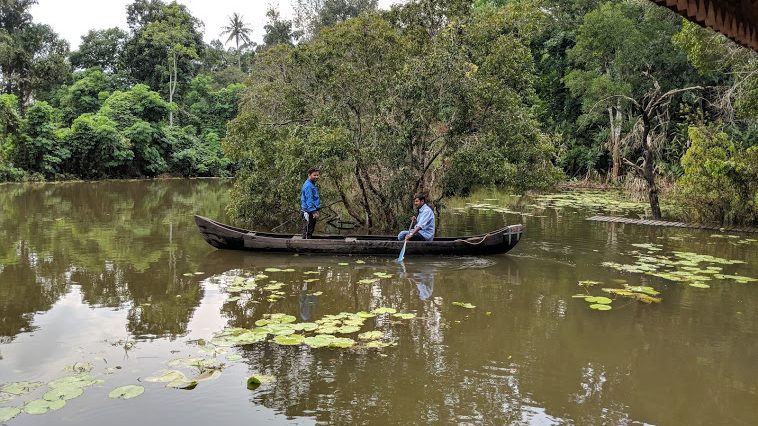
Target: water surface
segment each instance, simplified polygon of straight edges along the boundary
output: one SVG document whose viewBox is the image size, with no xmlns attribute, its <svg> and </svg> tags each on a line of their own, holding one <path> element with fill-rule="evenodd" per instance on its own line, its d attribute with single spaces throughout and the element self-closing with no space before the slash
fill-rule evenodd
<svg viewBox="0 0 758 426">
<path fill-rule="evenodd" d="M 586 222 L 585 218 L 598 211 L 635 216 L 635 206 L 534 199 L 487 192 L 453 203 L 441 221 L 439 235 L 479 233 L 508 224 L 524 223 L 524 238 L 510 254 L 490 257 L 408 257 L 402 266 L 387 258 L 272 255 L 216 251 L 201 239 L 192 220 L 193 212 L 223 220 L 229 182 L 218 180 L 169 180 L 19 185 L 0 185 L 0 384 L 29 380 L 45 383 L 70 374 L 65 368 L 81 362 L 93 365 L 91 374 L 102 381 L 58 411 L 40 415 L 21 414 L 8 422 L 14 425 L 132 425 L 135 420 L 151 424 L 256 424 L 264 421 L 283 424 L 753 424 L 758 416 L 758 283 L 739 283 L 732 279 L 711 279 L 706 290 L 644 274 L 619 271 L 602 263 L 634 264 L 639 256 L 691 252 L 745 263 L 721 265 L 724 275 L 758 277 L 758 243 L 749 234 L 727 239 L 708 232 Z M 250 328 L 267 313 L 287 313 L 309 323 L 330 314 L 371 310 L 380 306 L 418 314 L 416 319 L 399 320 L 386 315 L 369 319 L 360 331 L 379 330 L 396 346 L 380 349 L 312 349 L 306 346 L 280 346 L 270 341 L 215 351 L 207 341 L 226 327 Z M 193 390 L 179 390 L 143 380 L 182 356 L 214 358 L 225 365 L 217 380 L 203 381 Z M 631 299 L 615 299 L 609 312 L 592 311 L 584 300 L 571 297 L 585 290 L 576 284 L 585 279 L 604 283 L 589 290 L 603 296 L 601 288 L 640 284 L 660 291 L 661 303 L 645 304 Z M 284 284 L 282 300 L 268 302 L 270 292 L 261 290 L 230 294 L 228 287 L 237 277 L 264 274 Z M 110 390 L 125 384 L 142 384 L 146 393 L 128 401 L 107 398 Z M 0 402 L 0 406 L 20 406 L 43 395 L 45 386 L 28 394 Z M 250 392 L 245 381 L 252 374 L 275 376 L 275 381 Z M 393 275 L 372 284 L 359 284 L 377 271 Z M 655 252 L 631 244 L 655 244 Z M 452 302 L 471 303 L 475 309 L 461 308 Z M 288 272 L 264 272 L 269 267 Z M 238 362 L 225 359 L 240 354 Z"/>
</svg>

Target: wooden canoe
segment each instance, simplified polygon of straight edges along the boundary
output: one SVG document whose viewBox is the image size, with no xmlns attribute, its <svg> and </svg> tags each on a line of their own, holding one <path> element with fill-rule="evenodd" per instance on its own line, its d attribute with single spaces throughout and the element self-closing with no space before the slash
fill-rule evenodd
<svg viewBox="0 0 758 426">
<path fill-rule="evenodd" d="M 196 215 L 195 221 L 204 239 L 212 246 L 221 249 L 273 252 L 282 252 L 326 254 L 375 255 L 398 255 L 403 245 L 403 241 L 398 241 L 396 236 L 357 235 L 353 236 L 314 235 L 312 239 L 304 239 L 299 235 L 258 232 L 226 225 L 204 217 Z M 464 237 L 448 237 L 436 238 L 432 241 L 408 241 L 405 255 L 477 255 L 506 253 L 518 243 L 523 232 L 523 226 L 519 224 L 510 226 L 484 234 Z"/>
</svg>

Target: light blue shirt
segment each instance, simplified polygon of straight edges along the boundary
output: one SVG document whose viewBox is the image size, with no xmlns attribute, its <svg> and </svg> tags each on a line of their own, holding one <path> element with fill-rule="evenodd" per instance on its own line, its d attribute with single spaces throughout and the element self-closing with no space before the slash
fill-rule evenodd
<svg viewBox="0 0 758 426">
<path fill-rule="evenodd" d="M 434 214 L 431 208 L 425 203 L 419 210 L 416 224 L 416 228 L 420 227 L 421 228 L 418 232 L 428 241 L 431 241 L 433 239 L 435 231 L 435 221 Z"/>
</svg>

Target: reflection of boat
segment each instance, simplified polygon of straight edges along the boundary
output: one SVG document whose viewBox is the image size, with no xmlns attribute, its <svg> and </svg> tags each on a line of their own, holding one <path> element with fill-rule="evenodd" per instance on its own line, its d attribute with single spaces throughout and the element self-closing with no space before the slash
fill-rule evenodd
<svg viewBox="0 0 758 426">
<path fill-rule="evenodd" d="M 223 224 L 201 216 L 196 215 L 195 220 L 205 240 L 214 247 L 222 249 L 274 252 L 285 252 L 335 254 L 386 255 L 398 255 L 404 243 L 393 236 L 350 236 L 316 235 L 311 239 L 302 239 L 299 235 L 256 232 Z M 432 241 L 408 241 L 405 255 L 473 255 L 506 253 L 516 245 L 520 239 L 523 231 L 523 225 L 512 225 L 486 234 L 464 237 L 448 237 L 436 238 Z"/>
</svg>

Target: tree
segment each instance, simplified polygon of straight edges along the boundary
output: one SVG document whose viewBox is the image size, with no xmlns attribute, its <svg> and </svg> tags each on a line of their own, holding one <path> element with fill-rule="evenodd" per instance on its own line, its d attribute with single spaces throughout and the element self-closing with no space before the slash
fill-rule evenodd
<svg viewBox="0 0 758 426">
<path fill-rule="evenodd" d="M 307 39 L 311 38 L 319 31 L 323 28 L 328 27 L 357 16 L 364 12 L 377 11 L 377 0 L 298 0 L 295 5 L 295 13 L 296 17 L 295 22 Z"/>
<path fill-rule="evenodd" d="M 0 85 L 2 93 L 15 94 L 18 98 L 22 111 L 31 99 L 43 99 L 70 76 L 70 67 L 66 60 L 68 53 L 68 44 L 60 38 L 48 25 L 34 24 L 28 9 L 37 2 L 33 0 L 13 0 L 0 2 Z"/>
<path fill-rule="evenodd" d="M 82 36 L 82 40 L 78 50 L 71 53 L 70 58 L 72 66 L 76 69 L 82 70 L 92 68 L 100 68 L 105 72 L 111 74 L 117 72 L 122 66 L 122 57 L 125 44 L 128 38 L 128 34 L 119 28 L 116 27 L 103 30 L 90 30 L 86 35 Z"/>
<path fill-rule="evenodd" d="M 677 183 L 680 204 L 686 207 L 685 214 L 697 221 L 714 221 L 724 225 L 734 223 L 758 223 L 758 147 L 743 149 L 738 148 L 727 134 L 714 127 L 692 126 L 688 129 L 691 145 L 682 159 L 684 174 Z"/>
<path fill-rule="evenodd" d="M 127 165 L 134 157 L 128 142 L 118 131 L 114 121 L 101 114 L 85 114 L 78 117 L 69 129 L 62 133 L 65 148 L 71 153 L 71 159 L 65 163 L 65 171 L 87 179 L 103 178 L 110 176 L 122 176 Z"/>
<path fill-rule="evenodd" d="M 293 25 L 292 21 L 281 19 L 279 11 L 271 6 L 266 12 L 267 22 L 264 26 L 264 31 L 265 31 L 263 39 L 264 43 L 263 49 L 267 49 L 279 44 L 285 44 L 292 45 L 301 35 L 301 33 L 292 29 Z"/>
<path fill-rule="evenodd" d="M 419 191 L 428 191 L 437 206 L 447 196 L 465 193 L 477 185 L 507 185 L 517 188 L 549 187 L 558 175 L 552 164 L 548 138 L 540 133 L 529 111 L 528 100 L 533 97 L 528 31 L 517 31 L 520 15 L 515 9 L 505 8 L 494 14 L 484 13 L 473 16 L 451 16 L 448 25 L 434 33 L 426 29 L 393 27 L 392 22 L 375 15 L 362 15 L 322 30 L 310 41 L 294 46 L 279 45 L 259 55 L 238 116 L 229 124 L 224 150 L 242 168 L 235 183 L 234 212 L 244 219 L 270 223 L 277 220 L 268 212 L 294 210 L 291 191 L 302 179 L 302 172 L 317 163 L 325 172 L 322 181 L 322 196 L 340 203 L 339 211 L 372 228 L 394 229 L 409 210 L 408 196 Z"/>
<path fill-rule="evenodd" d="M 229 24 L 222 28 L 222 32 L 221 35 L 229 35 L 227 42 L 234 40 L 235 42 L 238 58 L 238 66 L 241 70 L 242 66 L 241 60 L 242 58 L 242 53 L 240 49 L 240 41 L 243 41 L 242 45 L 243 47 L 252 43 L 250 38 L 252 31 L 243 20 L 242 16 L 234 12 L 233 15 L 229 17 Z"/>
<path fill-rule="evenodd" d="M 60 100 L 60 107 L 64 124 L 68 126 L 80 115 L 87 113 L 94 113 L 98 111 L 106 98 L 110 95 L 110 90 L 112 90 L 110 78 L 100 68 L 95 68 L 74 74 L 75 82 L 63 89 L 63 94 Z"/>
<path fill-rule="evenodd" d="M 127 44 L 125 56 L 127 65 L 132 78 L 149 85 L 152 89 L 159 90 L 172 102 L 183 93 L 181 88 L 194 77 L 196 66 L 193 61 L 202 56 L 204 47 L 201 30 L 203 24 L 190 14 L 186 7 L 175 2 L 166 4 L 159 0 L 139 0 L 128 7 L 128 16 L 127 20 L 134 36 Z M 173 113 L 169 113 L 169 123 L 173 126 Z"/>
<path fill-rule="evenodd" d="M 623 95 L 618 97 L 632 105 L 635 112 L 639 117 L 638 127 L 639 133 L 639 144 L 641 153 L 638 160 L 632 161 L 625 159 L 626 163 L 634 168 L 644 179 L 647 185 L 648 198 L 654 220 L 660 220 L 662 216 L 659 201 L 659 190 L 656 182 L 655 157 L 659 151 L 666 137 L 665 130 L 657 137 L 652 133 L 659 128 L 665 129 L 668 123 L 666 109 L 674 96 L 681 93 L 704 89 L 700 86 L 694 86 L 678 89 L 674 89 L 664 92 L 659 83 L 654 77 L 650 76 L 653 86 L 641 99 L 637 99 Z"/>
<path fill-rule="evenodd" d="M 13 155 L 16 165 L 29 172 L 42 174 L 45 178 L 53 178 L 62 173 L 64 162 L 70 159 L 71 153 L 61 142 L 58 136 L 59 124 L 59 113 L 45 101 L 33 102 L 26 111 L 23 124 L 23 131 L 24 135 L 14 150 Z"/>
<path fill-rule="evenodd" d="M 161 123 L 174 107 L 162 99 L 158 93 L 150 90 L 146 85 L 137 85 L 127 92 L 115 91 L 104 103 L 98 114 L 103 116 L 112 122 L 112 126 L 123 138 L 128 144 L 132 153 L 132 160 L 127 167 L 119 171 L 125 175 L 154 176 L 167 170 L 166 158 L 170 156 L 173 149 L 170 142 L 166 139 L 164 130 Z"/>
</svg>

